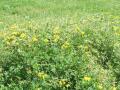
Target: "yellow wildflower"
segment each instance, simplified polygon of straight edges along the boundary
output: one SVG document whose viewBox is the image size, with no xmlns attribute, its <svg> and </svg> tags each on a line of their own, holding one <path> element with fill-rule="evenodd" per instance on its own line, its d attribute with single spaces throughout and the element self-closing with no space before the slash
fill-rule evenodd
<svg viewBox="0 0 120 90">
<path fill-rule="evenodd" d="M 40 72 L 36 75 L 41 79 L 45 79 L 48 75 L 43 72 Z"/>
<path fill-rule="evenodd" d="M 70 47 L 70 44 L 66 41 L 62 46 L 61 48 L 66 48 Z"/>
<path fill-rule="evenodd" d="M 98 89 L 102 90 L 103 89 L 102 85 L 98 85 Z"/>
<path fill-rule="evenodd" d="M 66 84 L 66 80 L 64 79 L 63 79 L 59 81 L 59 85 L 62 86 Z"/>
<path fill-rule="evenodd" d="M 111 89 L 113 90 L 117 90 L 117 88 L 115 86 Z"/>
<path fill-rule="evenodd" d="M 56 34 L 60 34 L 60 32 L 59 27 L 55 27 L 53 30 L 53 33 Z"/>
<path fill-rule="evenodd" d="M 42 40 L 46 43 L 48 43 L 50 41 L 47 39 Z"/>
<path fill-rule="evenodd" d="M 17 37 L 18 37 L 22 34 L 19 32 L 14 32 L 11 34 Z"/>
<path fill-rule="evenodd" d="M 17 38 L 14 36 L 9 36 L 11 37 L 7 37 L 7 41 L 10 42 L 11 42 Z"/>
<path fill-rule="evenodd" d="M 80 32 L 81 36 L 84 36 L 85 34 L 86 33 L 82 31 Z"/>
<path fill-rule="evenodd" d="M 53 38 L 53 42 L 57 42 L 59 39 L 60 38 L 59 35 L 54 35 Z"/>
<path fill-rule="evenodd" d="M 23 32 L 20 36 L 20 38 L 26 39 L 24 38 L 26 38 L 26 34 L 24 33 Z"/>
<path fill-rule="evenodd" d="M 70 88 L 70 84 L 66 84 L 67 89 L 69 86 Z"/>
<path fill-rule="evenodd" d="M 83 79 L 86 81 L 90 81 L 91 79 L 91 77 L 86 76 L 85 75 Z"/>
<path fill-rule="evenodd" d="M 5 43 L 8 45 L 10 45 L 10 42 L 8 41 Z"/>
<path fill-rule="evenodd" d="M 13 32 L 12 35 L 17 35 L 19 33 L 17 32 Z"/>
<path fill-rule="evenodd" d="M 62 80 L 59 80 L 59 85 L 62 87 L 69 87 L 70 86 L 70 82 L 69 84 L 68 80 L 64 79 L 60 79 Z"/>
<path fill-rule="evenodd" d="M 37 42 L 38 41 L 37 37 L 33 37 L 32 40 L 33 42 Z"/>
</svg>

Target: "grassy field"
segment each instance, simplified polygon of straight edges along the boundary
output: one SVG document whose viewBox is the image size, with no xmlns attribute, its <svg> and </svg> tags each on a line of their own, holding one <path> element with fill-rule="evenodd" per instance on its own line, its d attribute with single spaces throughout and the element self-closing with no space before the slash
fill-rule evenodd
<svg viewBox="0 0 120 90">
<path fill-rule="evenodd" d="M 120 90 L 120 36 L 120 0 L 0 0 L 0 90 Z"/>
</svg>

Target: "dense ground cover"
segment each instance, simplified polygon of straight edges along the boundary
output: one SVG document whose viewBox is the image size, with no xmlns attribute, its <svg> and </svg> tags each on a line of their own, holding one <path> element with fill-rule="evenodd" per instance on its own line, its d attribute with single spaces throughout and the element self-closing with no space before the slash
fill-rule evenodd
<svg viewBox="0 0 120 90">
<path fill-rule="evenodd" d="M 120 36 L 120 4 L 119 0 L 0 0 L 0 90 L 120 90 Z"/>
</svg>

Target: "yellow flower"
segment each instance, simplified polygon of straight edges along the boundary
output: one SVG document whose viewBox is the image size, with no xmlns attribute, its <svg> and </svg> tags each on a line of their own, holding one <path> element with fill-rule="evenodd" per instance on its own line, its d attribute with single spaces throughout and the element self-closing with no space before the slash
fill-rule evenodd
<svg viewBox="0 0 120 90">
<path fill-rule="evenodd" d="M 33 37 L 32 40 L 33 42 L 37 42 L 39 40 L 35 37 Z"/>
<path fill-rule="evenodd" d="M 53 38 L 53 42 L 57 42 L 59 39 L 60 38 L 59 35 L 54 35 Z"/>
<path fill-rule="evenodd" d="M 43 72 L 40 72 L 36 75 L 41 79 L 45 79 L 48 75 Z"/>
<path fill-rule="evenodd" d="M 55 27 L 53 30 L 53 33 L 56 34 L 60 34 L 60 32 L 59 27 Z"/>
<path fill-rule="evenodd" d="M 8 45 L 10 45 L 10 42 L 8 41 L 5 43 Z"/>
<path fill-rule="evenodd" d="M 11 42 L 17 38 L 14 36 L 9 36 L 11 37 L 7 37 L 7 41 L 10 42 Z"/>
<path fill-rule="evenodd" d="M 26 39 L 24 38 L 26 38 L 26 34 L 24 33 L 23 32 L 20 36 L 20 38 Z"/>
<path fill-rule="evenodd" d="M 70 47 L 70 44 L 66 41 L 62 46 L 61 48 L 66 48 Z"/>
<path fill-rule="evenodd" d="M 66 84 L 66 80 L 65 79 L 61 79 L 59 82 L 60 85 L 62 86 Z"/>
<path fill-rule="evenodd" d="M 70 87 L 70 82 L 69 84 L 68 80 L 64 79 L 60 79 L 62 80 L 59 80 L 59 85 L 62 87 Z"/>
<path fill-rule="evenodd" d="M 113 90 L 117 90 L 117 88 L 115 86 L 111 89 Z"/>
<path fill-rule="evenodd" d="M 11 34 L 16 35 L 18 34 L 18 32 L 14 32 Z"/>
<path fill-rule="evenodd" d="M 66 84 L 67 89 L 69 86 L 70 88 L 70 84 Z"/>
<path fill-rule="evenodd" d="M 86 33 L 82 31 L 80 32 L 81 36 L 84 36 L 85 34 Z"/>
<path fill-rule="evenodd" d="M 15 44 L 16 40 L 16 37 L 12 35 L 13 36 L 7 36 L 9 37 L 5 38 L 5 43 L 8 45 Z"/>
<path fill-rule="evenodd" d="M 46 43 L 48 43 L 50 41 L 47 39 L 42 40 Z"/>
<path fill-rule="evenodd" d="M 102 90 L 103 89 L 102 85 L 98 85 L 98 89 Z"/>
<path fill-rule="evenodd" d="M 86 76 L 85 75 L 83 79 L 86 81 L 90 81 L 91 79 L 91 77 Z"/>
<path fill-rule="evenodd" d="M 66 81 L 67 80 L 63 79 L 59 81 L 59 84 L 62 86 L 66 84 Z"/>
<path fill-rule="evenodd" d="M 19 37 L 21 33 L 19 32 L 14 32 L 11 34 L 17 37 Z"/>
</svg>

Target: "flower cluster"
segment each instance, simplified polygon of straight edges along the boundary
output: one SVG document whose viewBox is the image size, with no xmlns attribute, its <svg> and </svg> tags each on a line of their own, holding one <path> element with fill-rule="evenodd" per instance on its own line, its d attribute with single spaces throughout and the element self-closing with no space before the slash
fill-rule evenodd
<svg viewBox="0 0 120 90">
<path fill-rule="evenodd" d="M 66 88 L 70 87 L 70 82 L 66 79 L 62 79 L 58 81 L 60 82 L 59 83 L 60 87 L 68 87 Z"/>
<path fill-rule="evenodd" d="M 39 72 L 37 75 L 39 79 L 43 79 L 44 80 L 48 75 L 47 74 L 43 72 Z"/>
</svg>

